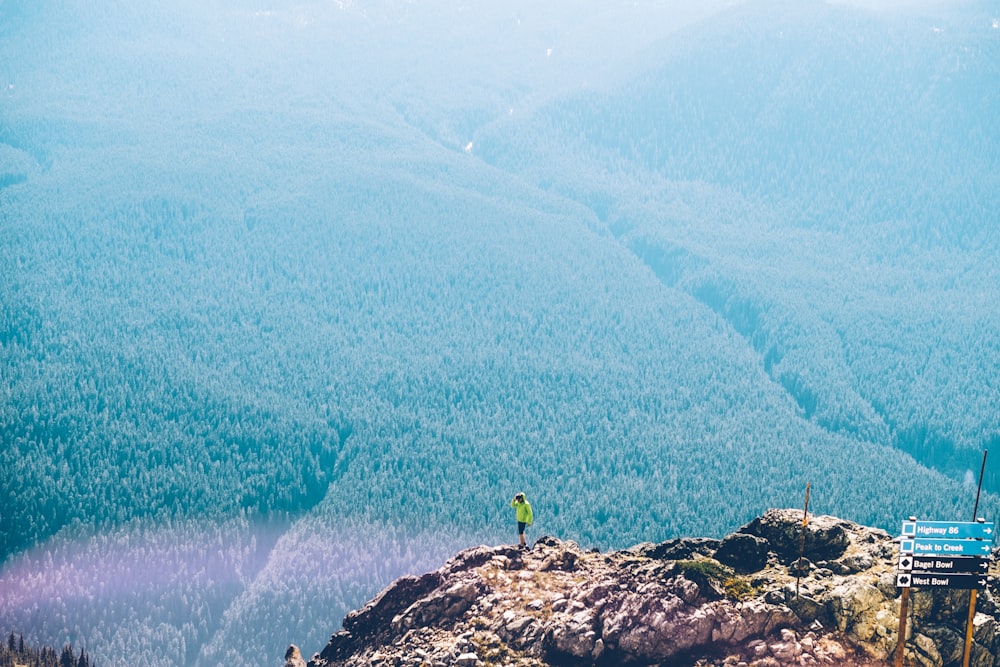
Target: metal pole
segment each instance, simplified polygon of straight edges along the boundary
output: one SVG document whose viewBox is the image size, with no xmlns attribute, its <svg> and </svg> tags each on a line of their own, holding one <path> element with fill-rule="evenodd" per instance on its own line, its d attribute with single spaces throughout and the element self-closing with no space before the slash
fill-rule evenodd
<svg viewBox="0 0 1000 667">
<path fill-rule="evenodd" d="M 971 648 L 973 641 L 975 609 L 977 600 L 978 589 L 972 589 L 970 592 L 970 598 L 963 657 L 963 667 L 969 667 L 971 652 Z M 978 515 L 978 508 L 983 482 L 988 450 L 984 450 L 977 490 L 972 520 L 979 521 Z"/>
<path fill-rule="evenodd" d="M 986 461 L 988 453 L 988 450 L 984 450 L 976 497 L 972 519 L 972 521 L 977 521 L 978 508 L 983 481 Z"/>
<path fill-rule="evenodd" d="M 802 530 L 800 546 L 800 557 L 796 564 L 796 599 L 799 594 L 800 579 L 801 575 L 802 560 L 804 557 L 804 551 L 806 535 L 806 529 L 808 522 L 808 511 L 810 495 L 811 483 L 807 482 L 804 510 L 802 524 Z"/>
<path fill-rule="evenodd" d="M 906 632 L 906 623 L 909 609 L 910 587 L 905 587 L 902 592 L 898 635 L 894 663 L 894 667 L 903 667 Z"/>
</svg>

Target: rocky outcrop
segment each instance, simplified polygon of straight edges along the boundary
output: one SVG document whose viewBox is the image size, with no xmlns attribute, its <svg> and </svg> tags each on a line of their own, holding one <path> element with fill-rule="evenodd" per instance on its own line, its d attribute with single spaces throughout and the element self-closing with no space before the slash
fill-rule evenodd
<svg viewBox="0 0 1000 667">
<path fill-rule="evenodd" d="M 723 540 L 684 539 L 609 553 L 585 550 L 573 543 L 543 537 L 527 552 L 510 546 L 478 547 L 459 553 L 438 570 L 420 577 L 403 577 L 345 620 L 344 627 L 308 664 L 312 667 L 388 665 L 467 666 L 635 665 L 779 667 L 809 665 L 871 666 L 891 664 L 899 621 L 899 602 L 894 576 L 896 545 L 887 533 L 831 517 L 810 517 L 803 548 L 801 510 L 772 510 Z M 961 664 L 968 592 L 932 593 L 914 590 L 906 651 L 906 665 L 945 667 Z M 982 592 L 977 608 L 972 667 L 1000 667 L 1000 625 L 991 591 Z M 299 664 L 298 650 L 289 647 L 288 665 Z"/>
<path fill-rule="evenodd" d="M 286 662 L 284 667 L 308 667 L 305 661 L 302 657 L 299 648 L 293 644 L 289 646 L 286 651 L 285 658 Z"/>
<path fill-rule="evenodd" d="M 850 545 L 849 531 L 854 524 L 829 516 L 813 516 L 803 530 L 801 519 L 802 513 L 791 510 L 771 510 L 740 529 L 737 533 L 756 536 L 765 540 L 771 550 L 783 564 L 789 564 L 801 556 L 812 561 L 825 561 L 837 559 L 844 555 Z M 888 538 L 887 534 L 881 533 L 879 539 Z"/>
</svg>

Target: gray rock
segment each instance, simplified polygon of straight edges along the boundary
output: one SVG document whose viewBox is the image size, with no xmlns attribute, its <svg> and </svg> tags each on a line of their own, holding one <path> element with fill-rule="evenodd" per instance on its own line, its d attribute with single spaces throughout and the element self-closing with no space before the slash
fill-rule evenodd
<svg viewBox="0 0 1000 667">
<path fill-rule="evenodd" d="M 841 563 L 842 570 L 837 574 L 853 574 L 871 569 L 875 563 L 874 559 L 870 554 L 862 552 L 854 555 L 846 556 L 839 561 L 833 561 Z"/>
<path fill-rule="evenodd" d="M 603 636 L 608 647 L 615 646 L 623 662 L 661 662 L 699 646 L 709 646 L 717 620 L 716 610 L 711 606 L 689 606 L 678 598 L 669 597 L 665 598 L 649 597 L 637 594 L 627 594 L 615 608 L 607 610 L 603 616 Z"/>
<path fill-rule="evenodd" d="M 445 577 L 458 572 L 465 571 L 478 567 L 493 559 L 508 559 L 518 556 L 518 547 L 505 545 L 499 547 L 477 546 L 460 552 L 447 561 L 439 571 L 440 575 Z"/>
<path fill-rule="evenodd" d="M 714 554 L 715 559 L 741 573 L 754 573 L 764 569 L 767 564 L 770 547 L 766 539 L 746 533 L 734 533 L 723 539 Z"/>
<path fill-rule="evenodd" d="M 293 644 L 288 646 L 285 655 L 285 667 L 306 667 L 306 663 L 302 656 L 298 647 Z"/>
<path fill-rule="evenodd" d="M 830 618 L 826 604 L 822 603 L 813 597 L 802 592 L 796 593 L 793 587 L 789 587 L 786 591 L 784 599 L 784 603 L 800 620 L 803 625 L 807 625 L 817 620 L 825 625 L 829 623 Z"/>
<path fill-rule="evenodd" d="M 653 545 L 648 543 L 640 546 L 635 553 L 644 557 L 662 560 L 685 560 L 693 558 L 695 555 L 710 556 L 720 547 L 720 540 L 708 538 L 677 538 Z"/>
<path fill-rule="evenodd" d="M 940 656 L 943 664 L 949 664 L 955 662 L 961 662 L 964 652 L 965 638 L 964 633 L 959 632 L 955 629 L 939 626 L 933 626 L 920 629 L 922 633 L 933 640 Z"/>
<path fill-rule="evenodd" d="M 787 565 L 795 561 L 799 557 L 801 549 L 803 557 L 813 561 L 837 559 L 844 554 L 850 543 L 846 522 L 831 516 L 810 516 L 807 526 L 803 529 L 801 511 L 785 509 L 770 509 L 762 516 L 741 528 L 738 532 L 755 535 L 766 540 L 781 562 Z M 803 549 L 803 531 L 805 536 Z"/>
<path fill-rule="evenodd" d="M 867 642 L 879 635 L 879 626 L 884 625 L 885 611 L 890 603 L 875 586 L 858 578 L 846 579 L 838 586 L 830 591 L 827 609 L 835 627 L 862 642 Z"/>
<path fill-rule="evenodd" d="M 431 592 L 441 584 L 443 578 L 438 572 L 431 572 L 420 577 L 410 576 L 400 577 L 375 598 L 357 611 L 348 613 L 343 622 L 343 627 L 351 636 L 362 639 L 372 637 L 385 631 L 392 619 L 405 609 Z"/>
<path fill-rule="evenodd" d="M 549 634 L 548 643 L 548 652 L 552 654 L 570 656 L 574 658 L 585 658 L 592 655 L 598 638 L 595 628 L 596 616 L 590 609 L 578 612 L 568 619 L 561 625 L 554 627 Z"/>
<path fill-rule="evenodd" d="M 603 639 L 599 638 L 595 642 L 594 649 L 591 655 L 591 659 L 596 662 L 600 659 L 604 652 L 605 648 Z"/>
<path fill-rule="evenodd" d="M 456 618 L 465 612 L 480 595 L 482 590 L 477 581 L 458 581 L 445 588 L 437 590 L 417 601 L 392 620 L 391 626 L 398 632 L 409 628 L 434 625 L 445 619 Z"/>
<path fill-rule="evenodd" d="M 943 667 L 943 661 L 935 643 L 931 638 L 921 633 L 914 635 L 908 646 L 907 655 L 911 656 L 914 661 L 922 667 Z"/>
</svg>

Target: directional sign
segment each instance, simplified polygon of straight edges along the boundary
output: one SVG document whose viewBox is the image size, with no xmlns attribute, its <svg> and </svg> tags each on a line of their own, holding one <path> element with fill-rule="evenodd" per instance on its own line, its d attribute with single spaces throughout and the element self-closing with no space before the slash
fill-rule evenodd
<svg viewBox="0 0 1000 667">
<path fill-rule="evenodd" d="M 940 574 L 987 574 L 989 566 L 989 560 L 983 557 L 925 556 L 901 555 L 898 564 L 898 571 L 905 572 Z"/>
<path fill-rule="evenodd" d="M 991 543 L 977 540 L 904 538 L 900 542 L 900 554 L 922 555 L 965 556 L 989 556 L 991 552 Z"/>
<path fill-rule="evenodd" d="M 990 524 L 977 522 L 912 521 L 904 521 L 902 525 L 902 536 L 915 538 L 962 539 L 975 539 L 992 540 L 994 533 L 994 526 Z"/>
<path fill-rule="evenodd" d="M 987 583 L 986 575 L 968 574 L 952 574 L 948 575 L 913 573 L 898 573 L 896 580 L 897 587 L 910 587 L 943 588 L 966 590 L 985 588 Z"/>
</svg>

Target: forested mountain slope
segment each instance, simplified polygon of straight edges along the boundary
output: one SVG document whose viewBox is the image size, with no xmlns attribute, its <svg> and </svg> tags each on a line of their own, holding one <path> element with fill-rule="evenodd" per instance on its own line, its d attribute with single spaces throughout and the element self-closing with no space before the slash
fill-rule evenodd
<svg viewBox="0 0 1000 667">
<path fill-rule="evenodd" d="M 996 293 L 990 232 L 962 233 L 937 245 L 923 217 L 881 218 L 856 179 L 833 183 L 854 214 L 842 224 L 820 202 L 823 160 L 812 156 L 795 169 L 768 143 L 701 150 L 767 113 L 764 97 L 784 110 L 768 86 L 747 86 L 757 115 L 723 117 L 684 140 L 658 135 L 659 121 L 626 115 L 644 95 L 689 87 L 673 113 L 679 126 L 700 108 L 731 109 L 695 85 L 718 77 L 710 61 L 700 76 L 684 61 L 730 50 L 733 63 L 752 62 L 766 5 L 738 8 L 706 19 L 651 3 L 616 9 L 593 2 L 561 24 L 558 4 L 539 9 L 526 2 L 469 16 L 453 5 L 396 3 L 99 3 L 5 4 L 0 132 L 0 512 L 0 622 L 39 643 L 83 645 L 100 663 L 215 664 L 228 659 L 275 665 L 290 636 L 319 645 L 339 618 L 398 575 L 420 570 L 470 542 L 510 540 L 508 497 L 524 489 L 535 504 L 540 530 L 589 545 L 611 547 L 693 533 L 721 535 L 772 505 L 797 505 L 809 480 L 819 509 L 889 529 L 904 516 L 966 516 L 972 491 L 960 477 L 993 431 Z M 889 19 L 819 5 L 784 17 L 788 30 L 853 19 L 877 36 Z M 969 164 L 969 216 L 990 206 L 996 172 L 986 151 Z M 827 77 L 828 53 L 804 39 L 781 51 L 806 79 Z M 752 163 L 769 152 L 795 184 L 757 183 Z M 921 146 L 892 145 L 896 154 L 923 161 Z M 922 427 L 922 443 L 948 448 L 947 458 L 913 445 Z M 684 153 L 681 161 L 661 160 L 655 146 Z M 989 493 L 980 512 L 994 518 L 998 499 Z M 988 100 L 961 107 L 977 119 Z"/>
<path fill-rule="evenodd" d="M 624 245 L 645 261 L 667 285 L 680 288 L 723 316 L 758 352 L 769 374 L 797 400 L 804 416 L 832 431 L 876 442 L 892 442 L 925 463 L 956 476 L 975 466 L 980 450 L 1000 438 L 994 419 L 1000 396 L 993 380 L 998 370 L 996 252 L 1000 137 L 989 121 L 999 104 L 1000 32 L 987 7 L 969 2 L 943 15 L 912 10 L 885 14 L 813 3 L 752 3 L 656 44 L 642 53 L 633 76 L 614 79 L 554 102 L 527 119 L 501 121 L 477 134 L 477 155 L 587 204 Z M 994 469 L 988 484 L 1000 485 Z"/>
</svg>

